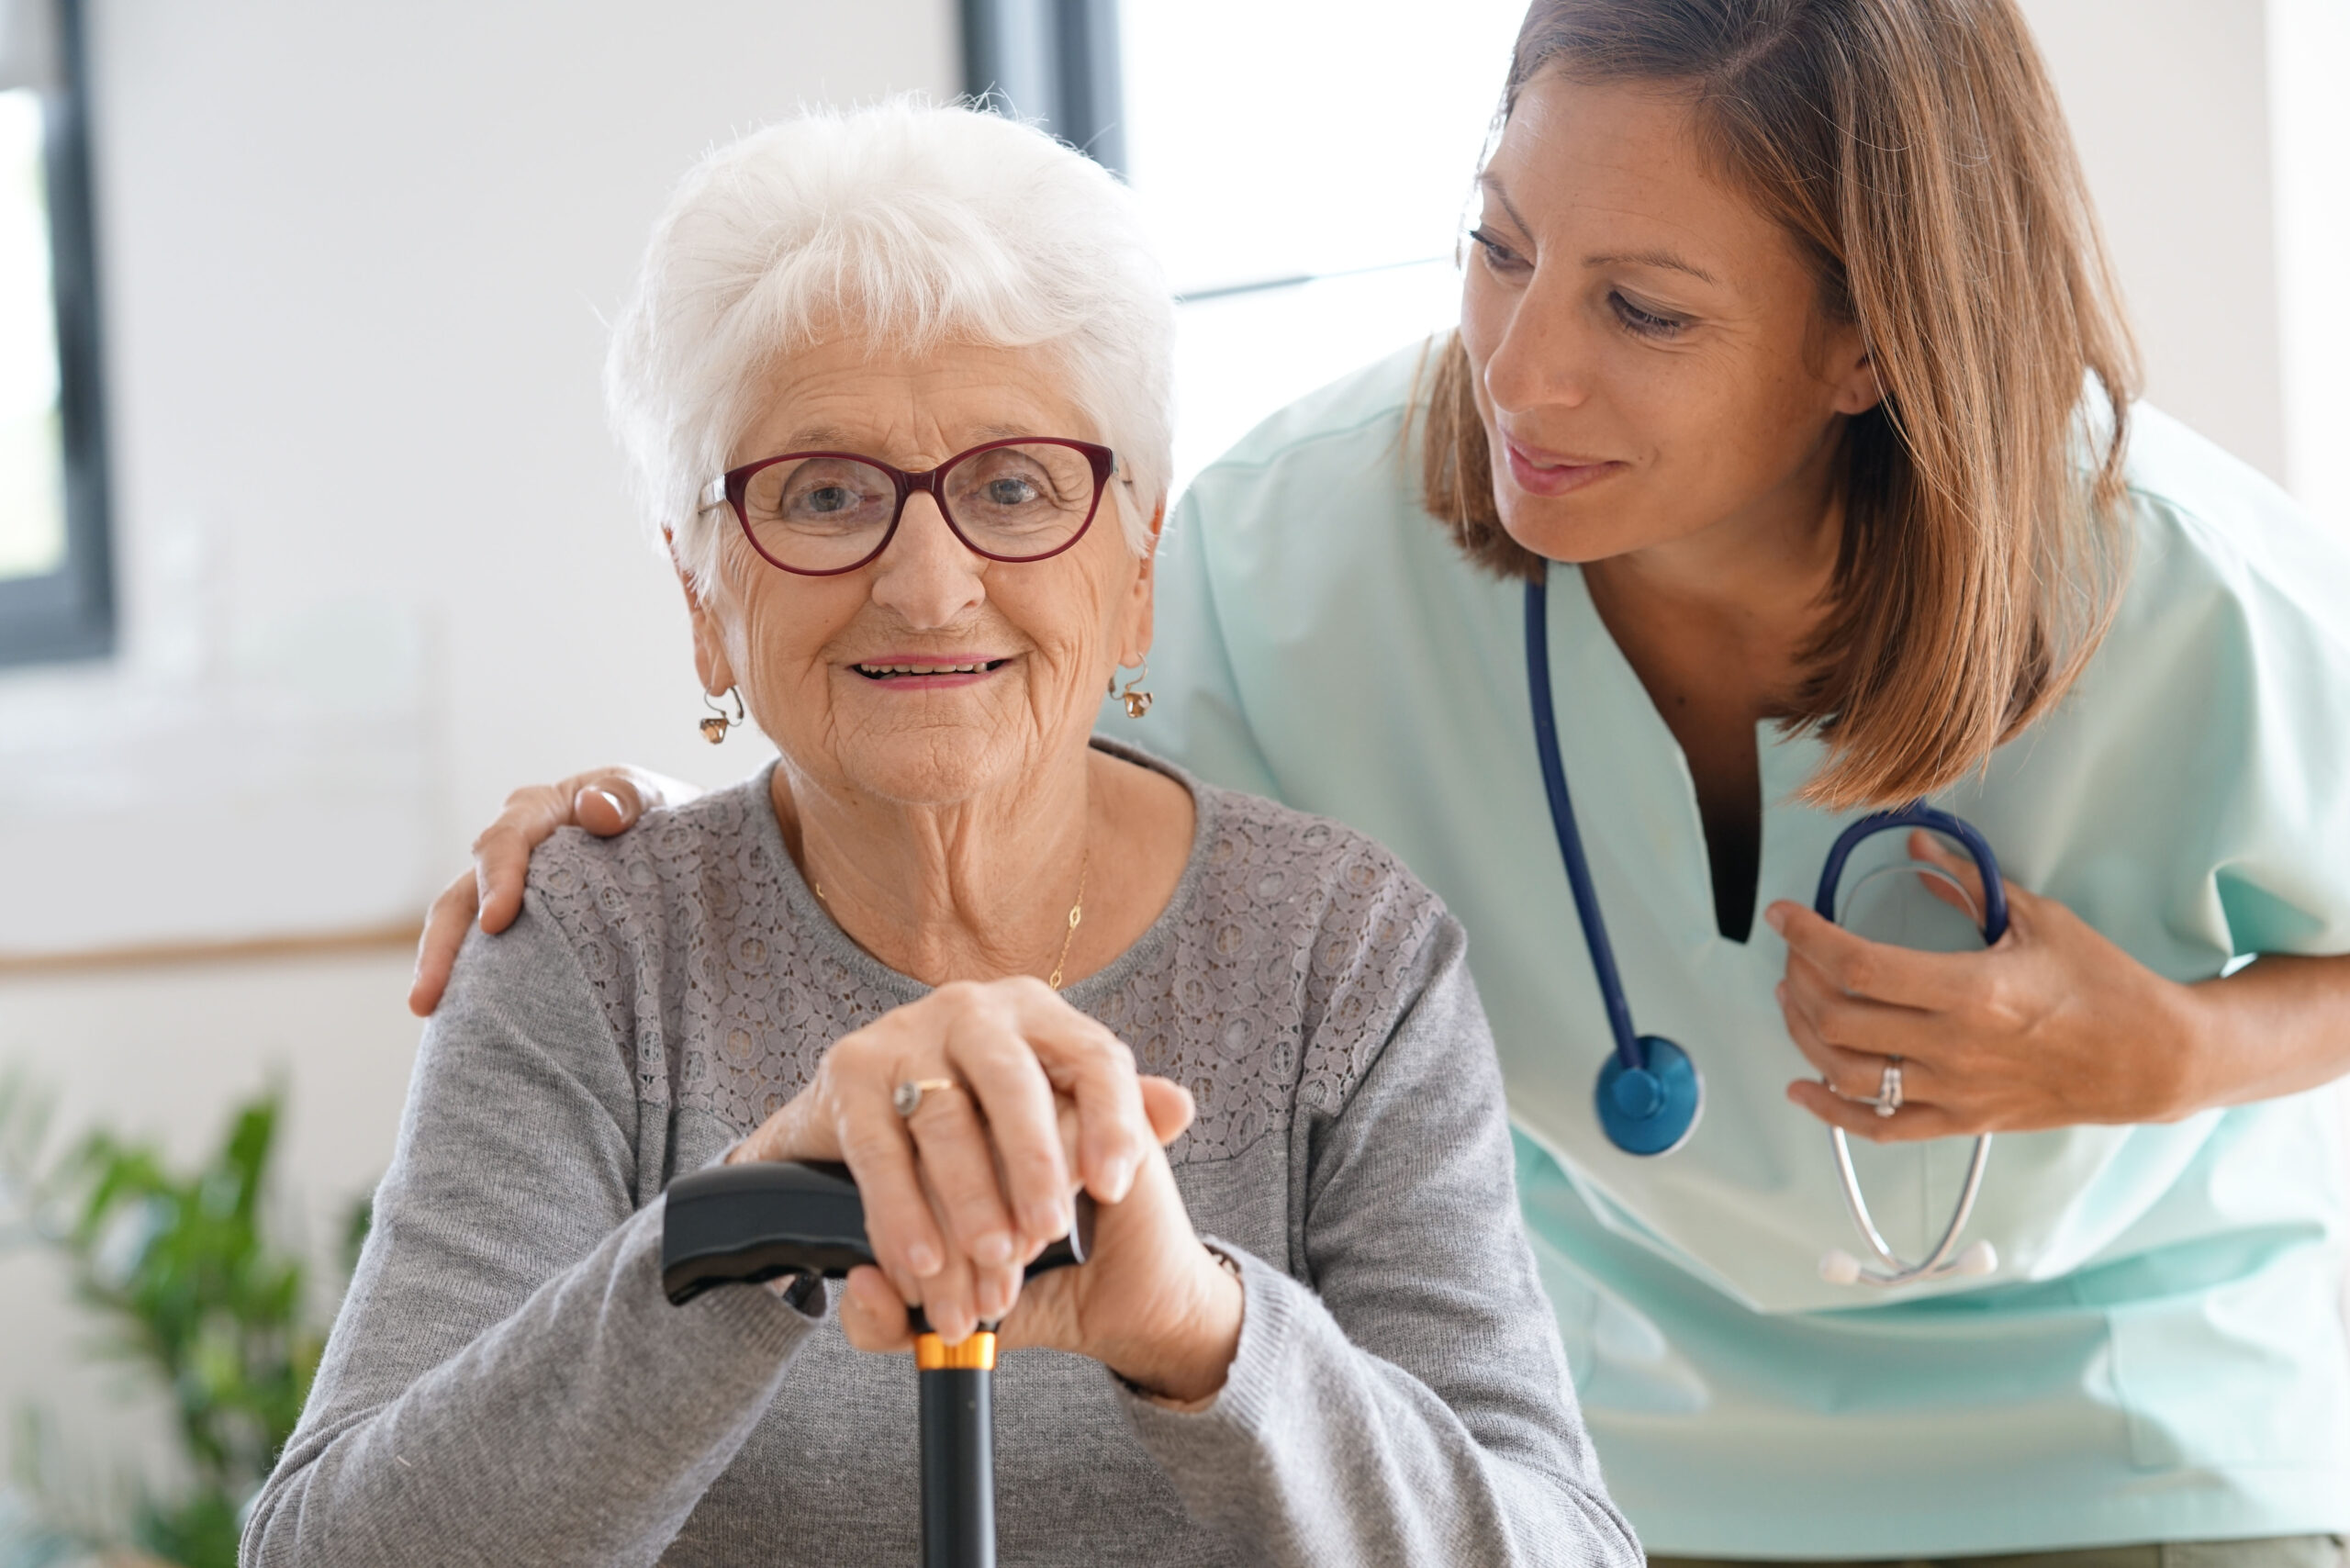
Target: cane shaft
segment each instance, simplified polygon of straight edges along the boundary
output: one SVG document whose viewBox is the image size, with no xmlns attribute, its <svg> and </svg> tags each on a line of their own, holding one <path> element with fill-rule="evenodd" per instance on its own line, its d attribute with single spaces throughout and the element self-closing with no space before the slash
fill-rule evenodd
<svg viewBox="0 0 2350 1568">
<path fill-rule="evenodd" d="M 991 1387 L 995 1336 L 981 1330 L 958 1345 L 948 1346 L 929 1333 L 916 1339 L 920 1405 L 923 1568 L 995 1568 L 995 1545 Z"/>
</svg>

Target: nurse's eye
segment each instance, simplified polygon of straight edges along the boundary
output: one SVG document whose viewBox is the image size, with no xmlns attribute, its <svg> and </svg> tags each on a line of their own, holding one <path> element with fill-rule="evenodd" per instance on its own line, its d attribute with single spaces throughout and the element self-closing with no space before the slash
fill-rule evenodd
<svg viewBox="0 0 2350 1568">
<path fill-rule="evenodd" d="M 1506 273 L 1528 270 L 1528 262 L 1490 231 L 1481 227 L 1471 230 L 1470 238 L 1481 250 L 1488 265 L 1498 271 Z"/>
<path fill-rule="evenodd" d="M 1635 304 L 1619 291 L 1609 295 L 1610 306 L 1627 330 L 1643 337 L 1668 338 L 1683 330 L 1688 324 L 1685 320 L 1646 308 Z"/>
</svg>

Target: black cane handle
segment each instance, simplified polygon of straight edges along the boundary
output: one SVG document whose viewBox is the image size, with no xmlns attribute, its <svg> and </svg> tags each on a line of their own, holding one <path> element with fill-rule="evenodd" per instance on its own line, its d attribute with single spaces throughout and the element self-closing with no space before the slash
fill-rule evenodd
<svg viewBox="0 0 2350 1568">
<path fill-rule="evenodd" d="M 749 1161 L 696 1171 L 671 1183 L 665 1196 L 661 1283 L 672 1304 L 682 1305 L 718 1284 L 765 1282 L 791 1273 L 841 1279 L 854 1267 L 876 1261 L 866 1230 L 861 1198 L 845 1165 L 827 1162 Z M 1024 1271 L 1027 1277 L 1082 1262 L 1091 1250 L 1097 1212 L 1091 1195 L 1080 1192 L 1073 1204 L 1073 1232 L 1047 1247 Z M 917 1316 L 916 1333 L 927 1327 Z"/>
</svg>

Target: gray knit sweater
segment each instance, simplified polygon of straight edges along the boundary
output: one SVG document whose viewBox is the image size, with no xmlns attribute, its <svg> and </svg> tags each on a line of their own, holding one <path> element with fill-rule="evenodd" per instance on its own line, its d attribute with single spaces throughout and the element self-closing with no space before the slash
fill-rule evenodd
<svg viewBox="0 0 2350 1568">
<path fill-rule="evenodd" d="M 819 1295 L 805 1314 L 762 1287 L 727 1287 L 673 1308 L 657 1285 L 663 1186 L 719 1155 L 800 1088 L 832 1041 L 925 990 L 847 942 L 811 895 L 782 845 L 763 775 L 603 841 L 566 831 L 534 856 L 523 916 L 500 937 L 472 936 L 425 1037 L 371 1235 L 299 1426 L 251 1515 L 245 1564 L 911 1564 L 917 1557 L 916 1375 L 909 1360 L 851 1350 Z M 1198 1098 L 1199 1122 L 1170 1152 L 1192 1221 L 1241 1256 L 1246 1307 L 1238 1355 L 1211 1407 L 1184 1415 L 1132 1396 L 1097 1362 L 1053 1351 L 1010 1352 L 996 1373 L 999 1537 L 1005 1563 L 1639 1564 L 1639 1546 L 1606 1497 L 1516 1213 L 1501 1082 L 1455 922 L 1386 852 L 1340 825 L 1183 778 L 1199 804 L 1194 848 L 1170 906 L 1128 952 L 1066 993 Z"/>
</svg>

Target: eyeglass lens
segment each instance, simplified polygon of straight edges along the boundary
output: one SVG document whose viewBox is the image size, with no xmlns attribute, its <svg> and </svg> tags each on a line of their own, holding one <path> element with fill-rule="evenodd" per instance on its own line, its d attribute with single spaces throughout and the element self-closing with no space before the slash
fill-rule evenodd
<svg viewBox="0 0 2350 1568">
<path fill-rule="evenodd" d="M 1095 503 L 1095 476 L 1087 454 L 1063 445 L 1024 443 L 987 448 L 957 459 L 942 476 L 938 487 L 948 521 L 971 546 L 986 555 L 1013 561 L 1046 555 L 1069 543 L 1083 527 Z M 817 456 L 780 460 L 752 475 L 744 492 L 744 519 L 757 545 L 770 559 L 804 572 L 828 572 L 856 565 L 874 553 L 897 516 L 897 489 L 890 475 L 876 465 L 846 457 Z"/>
</svg>

